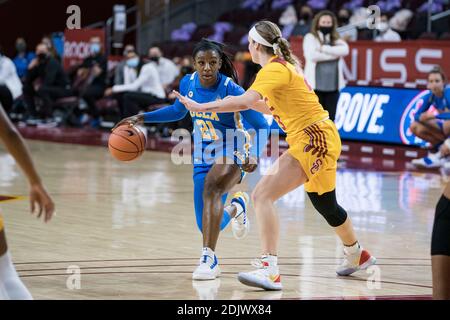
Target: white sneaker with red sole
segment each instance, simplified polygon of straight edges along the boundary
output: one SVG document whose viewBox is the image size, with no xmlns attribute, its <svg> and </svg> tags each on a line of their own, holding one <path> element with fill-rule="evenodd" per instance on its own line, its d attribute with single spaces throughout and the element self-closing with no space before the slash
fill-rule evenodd
<svg viewBox="0 0 450 320">
<path fill-rule="evenodd" d="M 367 250 L 360 248 L 356 253 L 352 254 L 348 254 L 344 248 L 344 260 L 341 265 L 337 267 L 336 273 L 340 276 L 348 276 L 359 270 L 365 270 L 369 267 L 376 264 L 376 258 L 370 254 Z"/>
</svg>

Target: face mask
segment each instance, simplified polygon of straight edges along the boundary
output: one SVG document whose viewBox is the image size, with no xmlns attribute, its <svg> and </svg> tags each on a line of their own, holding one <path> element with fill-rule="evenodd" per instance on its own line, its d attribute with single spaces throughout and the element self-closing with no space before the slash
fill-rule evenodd
<svg viewBox="0 0 450 320">
<path fill-rule="evenodd" d="M 319 27 L 319 30 L 325 35 L 329 34 L 334 29 L 331 27 Z"/>
<path fill-rule="evenodd" d="M 24 43 L 20 43 L 16 45 L 16 48 L 17 52 L 25 52 L 26 50 L 26 45 Z"/>
<path fill-rule="evenodd" d="M 305 20 L 306 21 L 311 19 L 311 15 L 308 13 L 301 13 L 300 18 L 301 20 Z"/>
<path fill-rule="evenodd" d="M 389 28 L 389 26 L 387 22 L 380 22 L 378 28 L 381 32 L 384 32 L 388 30 Z"/>
<path fill-rule="evenodd" d="M 150 57 L 149 59 L 154 62 L 159 63 L 160 57 L 154 56 L 156 57 Z"/>
<path fill-rule="evenodd" d="M 131 68 L 136 68 L 138 66 L 139 62 L 139 58 L 137 57 L 129 59 L 126 62 L 127 66 Z"/>
<path fill-rule="evenodd" d="M 40 61 L 43 61 L 47 59 L 47 54 L 45 53 L 41 53 L 37 54 L 37 56 Z"/>
<path fill-rule="evenodd" d="M 187 66 L 183 66 L 181 69 L 181 73 L 184 74 L 188 74 L 193 72 L 193 71 L 192 67 Z"/>
<path fill-rule="evenodd" d="M 96 43 L 92 43 L 90 46 L 90 51 L 92 54 L 96 54 L 100 53 L 101 48 L 100 44 Z"/>
<path fill-rule="evenodd" d="M 338 19 L 339 23 L 344 24 L 348 24 L 349 20 L 349 18 L 347 17 L 338 17 Z"/>
</svg>

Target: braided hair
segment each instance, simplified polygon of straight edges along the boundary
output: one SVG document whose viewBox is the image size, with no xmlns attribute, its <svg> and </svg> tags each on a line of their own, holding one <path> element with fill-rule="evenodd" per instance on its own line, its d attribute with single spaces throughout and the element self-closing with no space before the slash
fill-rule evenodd
<svg viewBox="0 0 450 320">
<path fill-rule="evenodd" d="M 293 65 L 299 65 L 298 61 L 291 51 L 290 45 L 288 40 L 282 37 L 281 31 L 275 23 L 268 21 L 263 20 L 256 23 L 255 27 L 259 34 L 269 43 L 273 44 L 277 44 L 276 49 L 262 45 L 265 51 L 270 54 L 274 54 L 282 58 L 287 61 Z"/>
</svg>

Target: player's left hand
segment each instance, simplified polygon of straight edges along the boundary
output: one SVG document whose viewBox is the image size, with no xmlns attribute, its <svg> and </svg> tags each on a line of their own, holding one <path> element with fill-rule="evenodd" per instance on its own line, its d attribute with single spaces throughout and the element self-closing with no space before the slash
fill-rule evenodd
<svg viewBox="0 0 450 320">
<path fill-rule="evenodd" d="M 242 170 L 246 172 L 250 173 L 255 171 L 258 165 L 258 160 L 257 158 L 253 156 L 249 156 L 246 160 L 245 164 L 242 165 Z"/>
<path fill-rule="evenodd" d="M 48 194 L 43 185 L 39 183 L 31 185 L 30 191 L 30 201 L 31 213 L 37 215 L 37 218 L 39 218 L 43 215 L 44 219 L 44 223 L 50 221 L 54 214 L 55 206 L 51 198 Z"/>
<path fill-rule="evenodd" d="M 197 112 L 204 111 L 200 104 L 196 102 L 188 97 L 181 95 L 178 91 L 174 90 L 173 91 L 173 92 L 176 97 L 188 110 Z"/>
</svg>

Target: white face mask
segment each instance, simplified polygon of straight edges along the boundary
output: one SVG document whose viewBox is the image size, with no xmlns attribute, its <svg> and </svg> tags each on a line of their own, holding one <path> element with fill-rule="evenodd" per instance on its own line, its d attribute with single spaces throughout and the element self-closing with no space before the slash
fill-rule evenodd
<svg viewBox="0 0 450 320">
<path fill-rule="evenodd" d="M 378 28 L 381 32 L 386 32 L 389 28 L 389 26 L 387 22 L 380 22 Z"/>
<path fill-rule="evenodd" d="M 139 64 L 139 58 L 137 57 L 133 57 L 135 58 L 128 59 L 126 62 L 127 65 L 132 68 L 136 68 Z"/>
</svg>

